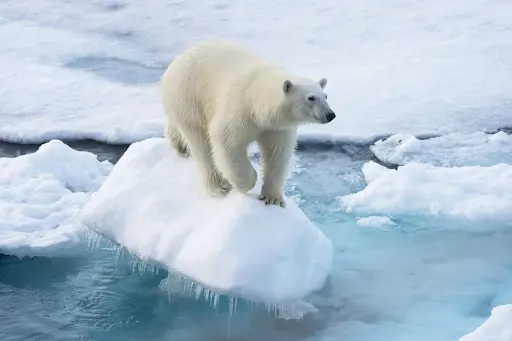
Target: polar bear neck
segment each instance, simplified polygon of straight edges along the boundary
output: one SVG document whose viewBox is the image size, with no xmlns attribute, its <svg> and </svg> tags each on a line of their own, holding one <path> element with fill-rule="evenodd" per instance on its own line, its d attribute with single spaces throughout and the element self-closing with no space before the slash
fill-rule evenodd
<svg viewBox="0 0 512 341">
<path fill-rule="evenodd" d="M 294 82 L 300 81 L 300 78 L 288 72 L 280 66 L 269 63 L 263 63 L 252 70 L 248 77 L 250 79 L 245 90 L 246 99 L 250 106 L 250 115 L 255 124 L 262 129 L 272 129 L 281 130 L 296 129 L 298 125 L 293 119 L 290 105 L 285 102 L 285 95 L 282 89 L 285 80 L 290 80 Z"/>
</svg>

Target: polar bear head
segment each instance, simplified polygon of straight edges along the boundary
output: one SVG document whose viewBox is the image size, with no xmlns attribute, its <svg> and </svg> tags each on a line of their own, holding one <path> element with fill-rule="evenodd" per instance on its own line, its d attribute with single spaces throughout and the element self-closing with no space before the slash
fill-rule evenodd
<svg viewBox="0 0 512 341">
<path fill-rule="evenodd" d="M 283 91 L 285 95 L 285 103 L 291 115 L 291 119 L 298 123 L 319 123 L 324 124 L 332 121 L 336 116 L 333 110 L 332 110 L 327 102 L 327 94 L 323 91 L 327 83 L 327 79 L 323 78 L 317 82 L 302 79 L 298 81 L 285 80 L 283 83 Z"/>
</svg>

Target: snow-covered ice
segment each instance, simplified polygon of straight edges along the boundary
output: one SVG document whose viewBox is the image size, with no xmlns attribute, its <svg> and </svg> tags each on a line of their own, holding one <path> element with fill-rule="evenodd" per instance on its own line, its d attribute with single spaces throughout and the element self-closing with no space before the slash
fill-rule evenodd
<svg viewBox="0 0 512 341">
<path fill-rule="evenodd" d="M 466 133 L 512 125 L 511 105 L 512 81 L 512 3 L 507 1 L 406 1 L 389 3 L 375 0 L 322 2 L 300 1 L 165 1 L 137 2 L 125 0 L 105 1 L 81 1 L 43 0 L 28 3 L 15 0 L 4 0 L 0 9 L 0 63 L 9 67 L 0 69 L 0 138 L 11 141 L 32 142 L 56 138 L 91 138 L 112 142 L 129 142 L 163 134 L 163 114 L 156 82 L 166 66 L 187 45 L 211 37 L 226 37 L 240 42 L 295 71 L 314 78 L 327 77 L 331 105 L 339 116 L 328 125 L 311 125 L 301 128 L 301 137 L 365 139 L 394 133 L 439 134 L 456 131 Z"/>
<path fill-rule="evenodd" d="M 462 337 L 459 341 L 508 341 L 512 340 L 512 305 L 504 305 L 493 308 L 492 314 L 488 320 L 473 332 Z"/>
<path fill-rule="evenodd" d="M 331 242 L 306 217 L 291 199 L 287 199 L 287 209 L 274 206 L 266 206 L 256 198 L 256 192 L 246 196 L 232 191 L 226 198 L 210 198 L 203 193 L 195 166 L 191 160 L 182 158 L 175 154 L 164 139 L 156 138 L 132 144 L 115 166 L 112 172 L 99 191 L 94 194 L 82 213 L 81 219 L 84 224 L 119 243 L 143 260 L 155 263 L 190 279 L 208 289 L 233 296 L 273 304 L 295 302 L 322 286 L 330 270 L 333 252 Z"/>
<path fill-rule="evenodd" d="M 400 167 L 396 170 L 386 168 L 374 162 L 368 162 L 362 167 L 367 185 L 362 191 L 341 197 L 340 202 L 342 207 L 348 212 L 361 213 L 394 217 L 404 215 L 443 217 L 477 221 L 481 223 L 491 221 L 509 224 L 512 220 L 512 170 L 512 165 L 502 164 L 487 167 L 473 166 L 468 166 L 447 168 L 418 163 L 411 163 Z M 481 228 L 497 228 L 492 225 L 481 224 Z"/>
<path fill-rule="evenodd" d="M 90 193 L 99 189 L 113 166 L 108 161 L 99 162 L 93 153 L 77 151 L 57 140 L 53 140 L 41 146 L 35 153 L 12 158 L 0 158 L 0 253 L 18 256 L 56 256 L 62 254 L 75 254 L 77 250 L 72 247 L 77 241 L 81 226 L 74 218 L 89 199 Z"/>
<path fill-rule="evenodd" d="M 432 164 L 436 166 L 450 167 L 457 166 L 489 166 L 498 163 L 503 163 L 512 164 L 512 136 L 501 131 L 493 134 L 489 134 L 482 132 L 477 132 L 469 134 L 452 133 L 433 138 L 425 139 L 420 139 L 410 134 L 398 133 L 384 140 L 379 140 L 370 148 L 380 160 L 391 164 L 403 165 L 407 163 L 416 162 Z"/>
</svg>

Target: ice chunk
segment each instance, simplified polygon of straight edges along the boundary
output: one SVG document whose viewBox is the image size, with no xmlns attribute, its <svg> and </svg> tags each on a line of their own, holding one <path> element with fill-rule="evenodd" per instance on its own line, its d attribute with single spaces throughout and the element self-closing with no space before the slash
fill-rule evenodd
<svg viewBox="0 0 512 341">
<path fill-rule="evenodd" d="M 504 305 L 493 308 L 492 313 L 488 320 L 485 322 L 473 332 L 462 337 L 459 341 L 508 341 L 512 340 L 512 304 L 510 305 Z"/>
<path fill-rule="evenodd" d="M 107 161 L 99 162 L 94 154 L 74 150 L 59 140 L 53 140 L 41 146 L 35 153 L 12 158 L 0 158 L 0 253 L 18 256 L 36 256 L 49 255 L 54 256 L 74 252 L 70 247 L 76 242 L 81 226 L 74 218 L 88 200 L 91 192 L 98 190 L 113 166 Z"/>
<path fill-rule="evenodd" d="M 368 227 L 385 228 L 391 226 L 396 225 L 389 217 L 383 216 L 368 216 L 370 217 L 366 217 L 358 218 L 357 223 L 359 226 Z"/>
<path fill-rule="evenodd" d="M 507 221 L 512 217 L 512 190 L 512 165 L 500 164 L 488 167 L 469 166 L 453 168 L 437 167 L 425 164 L 413 163 L 402 166 L 395 170 L 388 169 L 373 162 L 369 162 L 362 167 L 368 185 L 362 191 L 344 196 L 339 198 L 342 206 L 347 212 L 384 215 L 392 217 L 406 214 L 439 216 L 466 219 L 483 220 L 489 219 Z"/>
<path fill-rule="evenodd" d="M 255 198 L 255 193 L 244 195 L 232 192 L 225 198 L 211 198 L 204 195 L 195 166 L 190 159 L 184 159 L 176 155 L 164 139 L 155 138 L 133 144 L 118 162 L 109 177 L 82 212 L 82 220 L 84 224 L 114 240 L 143 260 L 149 261 L 185 276 L 207 288 L 217 292 L 262 302 L 280 303 L 298 300 L 322 286 L 330 270 L 333 252 L 331 242 L 306 217 L 293 201 L 287 199 L 287 209 L 274 206 L 266 206 Z"/>
<path fill-rule="evenodd" d="M 512 136 L 503 132 L 498 132 L 494 134 L 487 134 L 483 132 L 478 132 L 470 134 L 453 133 L 434 138 L 420 140 L 410 134 L 396 134 L 385 140 L 378 140 L 371 148 L 375 155 L 382 161 L 389 163 L 401 165 L 408 163 L 416 162 L 432 164 L 438 166 L 488 166 L 500 163 L 512 164 Z"/>
</svg>

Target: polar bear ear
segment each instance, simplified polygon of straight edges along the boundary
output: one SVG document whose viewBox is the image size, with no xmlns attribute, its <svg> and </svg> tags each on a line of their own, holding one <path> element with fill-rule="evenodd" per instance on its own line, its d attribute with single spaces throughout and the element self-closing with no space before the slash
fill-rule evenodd
<svg viewBox="0 0 512 341">
<path fill-rule="evenodd" d="M 327 84 L 327 79 L 325 78 L 321 78 L 323 79 L 319 80 L 319 84 L 322 89 L 324 89 Z"/>
<path fill-rule="evenodd" d="M 283 90 L 285 94 L 289 93 L 292 88 L 293 84 L 290 80 L 285 80 L 283 83 Z"/>
</svg>

